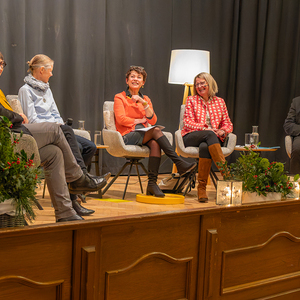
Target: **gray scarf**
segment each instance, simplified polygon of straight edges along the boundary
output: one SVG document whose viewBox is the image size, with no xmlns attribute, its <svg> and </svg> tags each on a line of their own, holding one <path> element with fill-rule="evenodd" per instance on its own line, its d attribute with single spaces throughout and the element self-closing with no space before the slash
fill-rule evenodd
<svg viewBox="0 0 300 300">
<path fill-rule="evenodd" d="M 39 80 L 38 80 L 30 74 L 24 78 L 24 82 L 30 86 L 34 89 L 35 89 L 42 92 L 46 92 L 50 86 L 49 83 L 45 83 Z"/>
</svg>

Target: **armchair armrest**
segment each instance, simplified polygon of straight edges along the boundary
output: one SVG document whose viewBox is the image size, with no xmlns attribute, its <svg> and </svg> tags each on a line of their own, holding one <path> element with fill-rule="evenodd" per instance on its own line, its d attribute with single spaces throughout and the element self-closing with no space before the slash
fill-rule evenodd
<svg viewBox="0 0 300 300">
<path fill-rule="evenodd" d="M 288 135 L 285 138 L 285 146 L 287 154 L 289 157 L 289 158 L 291 157 L 292 147 L 292 136 Z"/>
<path fill-rule="evenodd" d="M 228 136 L 228 142 L 226 147 L 222 147 L 222 151 L 225 157 L 229 155 L 233 152 L 236 145 L 237 136 L 235 134 L 231 133 L 229 133 Z"/>
<path fill-rule="evenodd" d="M 118 131 L 104 129 L 103 128 L 102 133 L 104 144 L 109 146 L 106 150 L 110 155 L 118 157 L 148 157 L 150 152 L 148 147 L 146 146 L 129 145 L 125 145 L 124 141 L 121 135 Z"/>
<path fill-rule="evenodd" d="M 23 134 L 23 135 L 20 139 L 19 144 L 17 144 L 16 149 L 17 152 L 20 152 L 23 148 L 27 155 L 28 159 L 30 158 L 32 154 L 34 154 L 34 158 L 33 161 L 36 166 L 39 166 L 41 161 L 40 162 L 40 158 L 37 144 L 35 140 L 32 136 L 27 134 Z M 20 134 L 15 134 L 18 139 L 20 136 Z M 14 138 L 12 137 L 11 137 L 12 139 Z"/>
<path fill-rule="evenodd" d="M 76 136 L 77 135 L 87 139 L 91 141 L 91 137 L 89 132 L 85 130 L 75 129 L 73 129 L 73 130 Z"/>
</svg>

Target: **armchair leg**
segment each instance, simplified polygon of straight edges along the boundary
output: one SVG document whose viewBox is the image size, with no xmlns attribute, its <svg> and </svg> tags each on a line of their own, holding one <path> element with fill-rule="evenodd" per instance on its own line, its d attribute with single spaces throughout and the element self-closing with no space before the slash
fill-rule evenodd
<svg viewBox="0 0 300 300">
<path fill-rule="evenodd" d="M 141 180 L 139 171 L 138 167 L 138 163 L 136 163 L 135 166 L 136 166 L 136 170 L 138 175 L 139 182 L 141 191 L 141 193 L 143 193 L 143 189 Z"/>
<path fill-rule="evenodd" d="M 128 176 L 126 182 L 124 191 L 122 199 L 126 198 L 125 197 L 126 192 L 128 185 L 128 184 L 130 177 L 132 169 L 132 167 L 134 163 L 132 162 L 130 162 L 130 169 L 128 173 Z"/>
<path fill-rule="evenodd" d="M 191 190 L 191 186 L 195 187 L 196 177 L 196 175 L 198 168 L 195 168 L 194 171 L 191 172 L 187 178 L 188 181 L 189 179 L 189 181 L 184 191 L 183 196 L 184 196 Z"/>
<path fill-rule="evenodd" d="M 46 181 L 44 178 L 44 182 L 43 193 L 42 198 L 46 197 L 45 196 L 45 192 L 47 184 L 46 185 Z"/>
<path fill-rule="evenodd" d="M 216 174 L 211 167 L 210 176 L 212 181 L 215 188 L 216 190 L 217 188 L 217 184 L 218 178 Z"/>
<path fill-rule="evenodd" d="M 141 193 L 143 193 L 143 191 L 141 179 L 138 167 L 139 166 L 143 169 L 146 174 L 148 174 L 148 172 L 145 167 L 140 161 L 139 163 L 139 159 L 130 159 L 130 161 L 127 161 L 123 166 L 121 169 L 106 186 L 104 190 L 103 189 L 102 194 L 103 196 L 106 192 L 115 181 L 122 173 L 127 166 L 130 165 L 130 168 L 128 174 L 122 199 L 126 198 L 125 197 L 129 181 L 130 178 L 133 165 L 137 166 L 136 167 L 138 177 L 141 190 Z"/>
<path fill-rule="evenodd" d="M 141 166 L 141 167 L 144 171 L 146 174 L 147 176 L 148 174 L 148 172 L 145 167 L 141 162 L 137 162 L 137 165 Z"/>
<path fill-rule="evenodd" d="M 130 162 L 126 162 L 121 169 L 112 179 L 109 183 L 109 185 L 108 183 L 103 191 L 102 190 L 102 194 L 103 196 L 106 192 L 115 181 L 121 174 L 128 165 L 130 165 Z"/>
<path fill-rule="evenodd" d="M 44 210 L 42 206 L 36 198 L 34 198 L 34 201 L 39 210 Z"/>
</svg>

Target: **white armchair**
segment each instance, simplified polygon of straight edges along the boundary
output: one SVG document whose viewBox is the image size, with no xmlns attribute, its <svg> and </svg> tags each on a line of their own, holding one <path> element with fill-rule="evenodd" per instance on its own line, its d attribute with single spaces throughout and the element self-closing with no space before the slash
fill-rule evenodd
<svg viewBox="0 0 300 300">
<path fill-rule="evenodd" d="M 127 188 L 133 165 L 135 165 L 137 172 L 141 190 L 143 194 L 143 190 L 138 167 L 139 166 L 144 170 L 146 174 L 148 173 L 146 169 L 140 160 L 144 158 L 149 157 L 150 151 L 147 146 L 125 145 L 122 137 L 120 133 L 116 130 L 114 114 L 114 101 L 105 101 L 103 105 L 104 127 L 102 131 L 103 140 L 105 145 L 108 145 L 107 152 L 111 155 L 117 157 L 123 157 L 127 159 L 125 163 L 120 170 L 111 180 L 108 184 L 103 191 L 103 195 L 121 174 L 127 166 L 130 166 L 126 183 L 123 195 L 124 200 Z M 171 133 L 167 132 L 163 132 L 168 139 L 172 146 L 173 143 L 173 137 Z"/>
<path fill-rule="evenodd" d="M 182 156 L 186 158 L 191 158 L 198 159 L 199 157 L 199 148 L 197 147 L 185 147 L 182 136 L 181 135 L 181 131 L 183 127 L 183 118 L 185 110 L 185 105 L 181 105 L 180 116 L 180 123 L 179 128 L 175 133 L 175 141 L 178 153 Z M 225 157 L 229 156 L 234 150 L 236 143 L 237 138 L 235 134 L 231 133 L 228 136 L 224 146 L 222 147 L 221 148 L 223 153 Z M 211 170 L 210 175 L 213 183 L 216 188 L 217 175 L 216 177 L 216 175 L 212 169 Z"/>
</svg>

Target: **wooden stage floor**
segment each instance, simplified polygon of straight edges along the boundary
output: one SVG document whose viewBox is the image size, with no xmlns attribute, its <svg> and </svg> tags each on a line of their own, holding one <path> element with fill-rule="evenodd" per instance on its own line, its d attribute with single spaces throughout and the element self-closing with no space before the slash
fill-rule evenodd
<svg viewBox="0 0 300 300">
<path fill-rule="evenodd" d="M 197 200 L 197 189 L 192 189 L 185 197 L 185 203 L 176 205 L 163 205 L 145 204 L 136 202 L 136 194 L 140 193 L 140 189 L 137 176 L 131 176 L 127 190 L 126 196 L 124 200 L 122 200 L 123 193 L 127 176 L 120 176 L 101 199 L 97 199 L 87 196 L 87 203 L 81 204 L 85 207 L 96 211 L 93 215 L 83 217 L 87 220 L 110 217 L 125 216 L 150 213 L 188 209 L 214 207 L 216 198 L 216 191 L 212 183 L 208 184 L 207 191 L 209 199 L 208 203 L 199 203 Z M 40 210 L 36 209 L 36 219 L 28 225 L 35 225 L 55 223 L 54 209 L 51 205 L 51 201 L 47 189 L 46 190 L 45 199 L 42 198 L 43 182 L 37 190 L 37 199 L 45 210 Z M 145 194 L 147 183 L 147 176 L 142 176 L 142 181 L 144 192 Z M 167 174 L 160 174 L 157 182 L 169 175 Z"/>
</svg>

